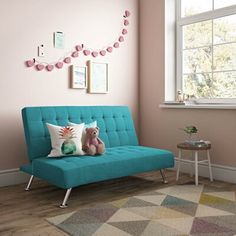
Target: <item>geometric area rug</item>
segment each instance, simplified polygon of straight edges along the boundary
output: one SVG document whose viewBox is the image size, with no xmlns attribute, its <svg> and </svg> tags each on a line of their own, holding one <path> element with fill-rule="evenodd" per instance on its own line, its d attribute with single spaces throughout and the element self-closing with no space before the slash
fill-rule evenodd
<svg viewBox="0 0 236 236">
<path fill-rule="evenodd" d="M 107 203 L 99 204 L 93 207 L 85 208 L 69 213 L 46 219 L 54 225 L 70 235 L 87 236 L 183 236 L 187 235 L 196 236 L 231 236 L 236 235 L 236 191 L 226 191 L 223 189 L 200 185 L 199 186 L 191 185 L 176 185 L 136 196 L 125 198 Z"/>
</svg>

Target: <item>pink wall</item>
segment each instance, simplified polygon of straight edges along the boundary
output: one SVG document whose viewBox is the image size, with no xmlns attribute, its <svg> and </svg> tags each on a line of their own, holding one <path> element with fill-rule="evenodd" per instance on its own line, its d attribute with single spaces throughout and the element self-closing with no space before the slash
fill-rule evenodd
<svg viewBox="0 0 236 236">
<path fill-rule="evenodd" d="M 213 146 L 212 155 L 212 163 L 236 167 L 236 159 L 235 155 L 236 151 L 236 110 L 194 110 L 190 109 L 186 110 L 180 109 L 160 109 L 158 105 L 164 101 L 164 0 L 152 0 L 144 1 L 140 0 L 140 5 L 140 114 L 141 140 L 142 144 L 173 150 L 177 155 L 176 144 L 182 141 L 187 137 L 179 128 L 183 127 L 189 124 L 194 124 L 200 129 L 199 137 L 207 140 L 211 140 Z"/>
<path fill-rule="evenodd" d="M 23 0 L 19 1 L 9 0 L 0 2 L 0 27 L 1 31 L 0 44 L 1 57 L 0 76 L 0 147 L 1 151 L 0 160 L 0 170 L 15 168 L 22 164 L 27 162 L 20 110 L 25 106 L 56 105 L 127 105 L 131 108 L 137 125 L 138 110 L 138 0 L 72 0 L 68 1 L 62 0 Z M 42 60 L 49 61 L 55 61 L 62 55 L 73 48 L 77 43 L 84 43 L 94 48 L 98 48 L 114 41 L 119 35 L 123 13 L 128 8 L 132 13 L 129 33 L 126 41 L 120 48 L 110 55 L 95 60 L 109 63 L 109 78 L 110 92 L 106 95 L 94 95 L 88 94 L 83 90 L 73 90 L 68 88 L 68 67 L 50 72 L 37 72 L 24 66 L 24 60 L 37 56 L 37 46 L 43 43 L 46 47 L 46 57 Z M 53 31 L 63 31 L 66 35 L 66 46 L 65 50 L 53 49 Z M 85 58 L 81 57 L 73 61 L 79 65 L 85 65 Z"/>
</svg>

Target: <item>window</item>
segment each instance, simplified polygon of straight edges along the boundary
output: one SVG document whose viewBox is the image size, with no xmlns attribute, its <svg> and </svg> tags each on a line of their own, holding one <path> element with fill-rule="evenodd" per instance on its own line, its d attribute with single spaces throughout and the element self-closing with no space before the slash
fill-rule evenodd
<svg viewBox="0 0 236 236">
<path fill-rule="evenodd" d="M 177 13 L 177 89 L 182 90 L 184 94 L 193 95 L 198 98 L 204 98 L 208 99 L 212 98 L 221 99 L 229 99 L 236 98 L 236 0 L 178 0 Z"/>
</svg>

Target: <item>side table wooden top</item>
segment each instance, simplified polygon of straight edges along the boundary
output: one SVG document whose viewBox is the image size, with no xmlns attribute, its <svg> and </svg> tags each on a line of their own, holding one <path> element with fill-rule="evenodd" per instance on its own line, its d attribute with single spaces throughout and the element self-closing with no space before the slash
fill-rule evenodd
<svg viewBox="0 0 236 236">
<path fill-rule="evenodd" d="M 203 144 L 199 145 L 196 145 L 188 143 L 179 143 L 178 145 L 177 143 L 177 148 L 185 150 L 207 150 L 211 149 L 211 144 L 201 145 Z"/>
</svg>

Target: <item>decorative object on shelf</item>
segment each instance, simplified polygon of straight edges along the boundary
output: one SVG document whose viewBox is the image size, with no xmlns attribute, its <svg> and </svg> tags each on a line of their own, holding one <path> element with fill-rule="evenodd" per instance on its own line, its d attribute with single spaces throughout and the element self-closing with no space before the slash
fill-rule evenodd
<svg viewBox="0 0 236 236">
<path fill-rule="evenodd" d="M 87 86 L 87 68 L 85 67 L 73 65 L 71 67 L 71 88 L 80 89 L 85 89 Z"/>
<path fill-rule="evenodd" d="M 189 135 L 189 139 L 185 141 L 188 143 L 193 143 L 196 141 L 194 140 L 193 139 L 193 134 L 195 134 L 199 131 L 198 130 L 195 126 L 192 125 L 188 126 L 184 127 L 186 128 L 182 128 L 183 131 Z"/>
<path fill-rule="evenodd" d="M 74 49 L 68 53 L 63 57 L 61 57 L 58 61 L 52 62 L 44 62 L 35 60 L 35 58 L 32 60 L 27 60 L 26 62 L 26 66 L 28 67 L 32 67 L 37 63 L 35 67 L 38 71 L 42 71 L 45 67 L 46 71 L 52 71 L 54 68 L 53 64 L 54 66 L 55 64 L 55 68 L 60 69 L 62 68 L 64 63 L 66 64 L 70 64 L 71 63 L 71 59 L 79 57 L 80 52 L 81 53 L 85 56 L 91 56 L 95 58 L 99 56 L 105 56 L 107 52 L 112 53 L 113 49 L 117 49 L 120 47 L 120 43 L 124 42 L 125 38 L 124 37 L 128 32 L 127 27 L 130 23 L 128 19 L 126 18 L 130 17 L 131 13 L 127 10 L 126 10 L 123 16 L 123 21 L 120 36 L 112 43 L 99 49 L 95 49 L 88 47 L 84 44 L 80 44 L 76 45 Z M 64 48 L 65 40 L 65 36 L 63 32 L 54 32 L 54 47 L 57 48 L 63 49 Z M 52 65 L 53 67 L 50 66 Z"/>
<path fill-rule="evenodd" d="M 197 103 L 197 99 L 194 95 L 184 94 L 184 100 L 183 98 L 185 105 L 196 105 Z"/>
<path fill-rule="evenodd" d="M 178 90 L 177 93 L 176 101 L 182 103 L 183 103 L 183 95 L 181 90 Z"/>
<path fill-rule="evenodd" d="M 95 62 L 88 61 L 88 92 L 91 93 L 99 93 L 103 94 L 104 93 L 108 93 L 108 65 L 107 63 L 103 63 Z"/>
</svg>

